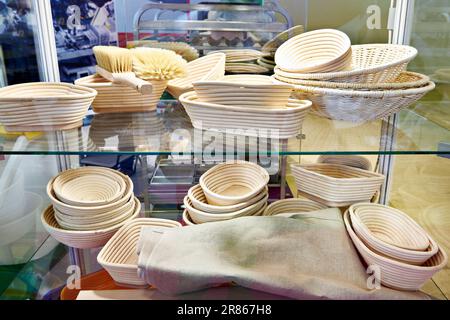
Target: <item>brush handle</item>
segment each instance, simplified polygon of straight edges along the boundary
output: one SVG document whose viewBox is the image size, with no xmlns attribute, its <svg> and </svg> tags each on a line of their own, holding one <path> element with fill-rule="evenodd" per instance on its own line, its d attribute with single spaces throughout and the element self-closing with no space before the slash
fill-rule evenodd
<svg viewBox="0 0 450 320">
<path fill-rule="evenodd" d="M 118 74 L 114 74 L 114 79 L 122 84 L 126 85 L 135 89 L 139 92 L 144 95 L 148 95 L 152 93 L 153 89 L 153 88 L 152 84 L 146 81 L 139 78 L 133 73 L 122 73 Z"/>
<path fill-rule="evenodd" d="M 112 82 L 126 85 L 134 89 L 144 95 L 148 95 L 152 93 L 153 89 L 152 84 L 146 81 L 136 77 L 136 76 L 133 72 L 121 73 L 112 73 L 98 66 L 97 66 L 96 70 L 99 75 L 108 80 Z"/>
</svg>

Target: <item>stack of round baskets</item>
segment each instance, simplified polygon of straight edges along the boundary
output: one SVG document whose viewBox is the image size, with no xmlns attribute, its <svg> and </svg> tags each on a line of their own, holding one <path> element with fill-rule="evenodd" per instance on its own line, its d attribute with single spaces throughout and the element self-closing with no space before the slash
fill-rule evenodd
<svg viewBox="0 0 450 320">
<path fill-rule="evenodd" d="M 300 99 L 312 100 L 313 106 L 313 113 L 326 118 L 354 122 L 363 122 L 383 119 L 402 110 L 421 98 L 427 93 L 435 88 L 435 84 L 425 75 L 406 71 L 408 63 L 416 57 L 418 51 L 414 48 L 406 45 L 378 44 L 353 45 L 346 51 L 348 43 L 336 30 L 324 29 L 302 34 L 290 39 L 279 48 L 276 54 L 276 60 L 277 64 L 274 77 L 278 80 L 295 85 L 295 96 Z M 317 53 L 312 56 L 307 55 L 311 50 Z M 346 63 L 347 58 L 351 59 Z"/>
</svg>

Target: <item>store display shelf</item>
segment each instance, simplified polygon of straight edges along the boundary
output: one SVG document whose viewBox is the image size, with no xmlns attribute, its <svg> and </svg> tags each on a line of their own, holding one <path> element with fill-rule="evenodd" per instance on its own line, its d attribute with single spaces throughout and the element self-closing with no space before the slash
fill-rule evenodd
<svg viewBox="0 0 450 320">
<path fill-rule="evenodd" d="M 0 135 L 0 154 L 39 155 L 142 155 L 203 156 L 208 153 L 215 155 L 245 154 L 260 153 L 263 147 L 267 155 L 302 155 L 347 154 L 375 155 L 392 154 L 442 154 L 447 152 L 438 150 L 439 143 L 450 141 L 450 131 L 410 109 L 398 113 L 396 124 L 390 125 L 385 121 L 377 121 L 360 124 L 356 124 L 339 121 L 334 121 L 312 115 L 308 115 L 304 123 L 302 132 L 295 137 L 286 140 L 259 138 L 243 135 L 239 135 L 194 129 L 188 116 L 181 105 L 177 101 L 167 100 L 161 102 L 156 111 L 144 113 L 110 114 L 90 114 L 85 118 L 83 127 L 66 131 L 26 133 L 13 133 L 2 131 Z M 30 140 L 25 149 L 14 149 L 15 143 L 22 134 Z M 386 125 L 392 129 L 385 130 Z M 420 107 L 421 102 L 416 107 Z"/>
</svg>

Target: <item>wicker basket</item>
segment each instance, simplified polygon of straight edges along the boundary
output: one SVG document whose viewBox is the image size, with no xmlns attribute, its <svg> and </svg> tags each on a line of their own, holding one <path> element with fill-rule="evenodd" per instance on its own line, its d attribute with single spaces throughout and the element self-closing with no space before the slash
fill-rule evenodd
<svg viewBox="0 0 450 320">
<path fill-rule="evenodd" d="M 195 129 L 223 132 L 230 134 L 243 134 L 249 136 L 284 139 L 296 136 L 300 131 L 304 120 L 311 107 L 311 102 L 292 99 L 285 108 L 275 109 L 262 109 L 227 106 L 203 102 L 198 99 L 195 92 L 189 92 L 180 96 L 180 100 L 187 112 Z"/>
<path fill-rule="evenodd" d="M 372 166 L 370 161 L 366 157 L 354 155 L 322 155 L 318 158 L 317 163 L 340 164 L 365 170 L 372 171 Z"/>
<path fill-rule="evenodd" d="M 299 194 L 312 200 L 326 205 L 330 207 L 343 207 L 360 202 L 369 202 L 384 182 L 384 176 L 380 174 L 365 170 L 342 165 L 332 164 L 320 164 L 304 165 L 292 164 L 291 168 Z"/>
<path fill-rule="evenodd" d="M 297 79 L 343 82 L 358 83 L 370 83 L 391 82 L 397 78 L 401 72 L 405 71 L 408 63 L 417 56 L 417 50 L 411 46 L 388 44 L 367 44 L 363 45 L 356 45 L 352 46 L 352 65 L 351 70 L 345 71 L 322 73 L 296 73 L 283 71 L 278 67 L 275 68 L 275 73 L 283 77 Z"/>
<path fill-rule="evenodd" d="M 436 273 L 445 268 L 448 262 L 447 254 L 440 247 L 438 253 L 428 260 L 421 266 L 416 266 L 393 260 L 378 254 L 369 249 L 358 237 L 355 233 L 352 226 L 348 210 L 344 215 L 344 221 L 349 235 L 355 246 L 362 257 L 369 266 L 374 266 L 380 268 L 380 280 L 383 285 L 399 290 L 415 291 L 420 290 L 423 285 Z"/>
<path fill-rule="evenodd" d="M 38 83 L 28 83 L 9 86 L 0 89 L 0 123 L 2 123 L 7 131 L 23 132 L 34 131 L 43 131 L 66 130 L 77 128 L 82 125 L 82 121 L 97 94 L 95 90 L 80 86 L 63 83 L 50 83 L 40 82 Z"/>
<path fill-rule="evenodd" d="M 320 203 L 308 200 L 304 200 L 295 198 L 289 199 L 277 201 L 268 206 L 263 215 L 266 216 L 271 216 L 288 213 L 299 213 L 315 211 L 320 210 L 327 209 L 328 207 Z"/>
<path fill-rule="evenodd" d="M 111 82 L 97 75 L 93 75 L 76 80 L 74 84 L 94 89 L 99 93 L 91 106 L 96 113 L 116 113 L 139 112 L 155 110 L 159 101 L 167 86 L 168 81 L 160 80 L 155 80 L 149 81 L 153 87 L 153 92 L 149 95 L 143 95 L 130 87 L 114 83 Z"/>
<path fill-rule="evenodd" d="M 143 218 L 139 218 L 128 222 L 112 237 L 100 252 L 97 257 L 98 262 L 111 276 L 117 284 L 121 286 L 145 287 L 149 286 L 146 282 L 138 277 L 138 267 L 137 265 L 138 259 L 136 247 L 140 236 L 141 229 L 146 226 L 153 227 L 175 228 L 182 226 L 177 222 L 163 219 Z"/>
<path fill-rule="evenodd" d="M 275 55 L 275 61 L 278 67 L 283 70 L 289 72 L 299 72 L 303 73 L 316 72 L 332 72 L 344 70 L 350 66 L 352 61 L 352 57 L 351 42 L 348 36 L 344 33 L 340 31 L 332 29 L 319 29 L 298 35 L 290 39 L 278 48 Z"/>
<path fill-rule="evenodd" d="M 220 79 L 225 75 L 225 62 L 226 56 L 222 53 L 217 53 L 215 54 L 211 54 L 195 60 L 187 64 L 187 77 L 183 78 L 180 78 L 169 81 L 167 89 L 171 95 L 178 99 L 179 96 L 186 92 L 193 90 L 193 82 L 200 81 L 204 81 Z"/>
<path fill-rule="evenodd" d="M 263 74 L 271 72 L 271 68 L 267 68 L 261 65 L 253 63 L 226 63 L 225 68 L 226 72 L 230 73 L 241 74 Z"/>
<path fill-rule="evenodd" d="M 217 53 L 222 53 L 226 55 L 226 63 L 235 63 L 252 61 L 256 60 L 262 56 L 262 53 L 259 51 L 251 49 L 226 49 L 228 50 L 224 50 L 214 51 L 207 54 L 209 55 Z"/>
<path fill-rule="evenodd" d="M 316 87 L 332 89 L 339 89 L 362 90 L 368 91 L 375 90 L 390 90 L 403 89 L 416 88 L 426 86 L 431 79 L 427 76 L 419 73 L 406 71 L 400 73 L 398 77 L 391 82 L 385 83 L 355 83 L 351 82 L 347 83 L 342 82 L 322 81 L 311 80 L 293 79 L 276 75 L 272 76 L 279 81 L 290 84 L 311 87 Z"/>
<path fill-rule="evenodd" d="M 389 90 L 371 90 L 333 89 L 314 87 L 296 85 L 294 96 L 300 99 L 307 99 L 313 102 L 313 113 L 319 116 L 335 120 L 340 120 L 354 122 L 361 122 L 372 121 L 382 119 L 396 113 L 409 106 L 421 98 L 427 93 L 433 90 L 435 86 L 434 82 L 429 82 L 424 86 L 416 88 Z"/>
<path fill-rule="evenodd" d="M 48 231 L 50 235 L 58 241 L 68 246 L 81 249 L 94 248 L 100 247 L 106 244 L 111 237 L 128 221 L 137 218 L 140 213 L 141 205 L 138 199 L 135 197 L 136 204 L 134 214 L 127 220 L 121 222 L 114 226 L 104 229 L 85 231 L 76 231 L 63 229 L 58 223 L 55 217 L 55 213 L 52 206 L 48 207 L 42 214 L 41 218 L 44 228 Z"/>
</svg>

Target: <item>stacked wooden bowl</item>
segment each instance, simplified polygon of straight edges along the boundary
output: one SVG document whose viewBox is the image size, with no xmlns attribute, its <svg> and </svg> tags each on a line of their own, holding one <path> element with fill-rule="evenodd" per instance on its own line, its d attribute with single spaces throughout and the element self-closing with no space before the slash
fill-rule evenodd
<svg viewBox="0 0 450 320">
<path fill-rule="evenodd" d="M 307 99 L 313 101 L 313 112 L 320 116 L 335 120 L 340 120 L 354 122 L 363 122 L 383 119 L 409 106 L 435 87 L 428 77 L 415 73 L 405 72 L 408 64 L 417 54 L 417 50 L 411 46 L 387 44 L 367 44 L 350 46 L 350 40 L 340 31 L 329 29 L 324 29 L 301 34 L 291 39 L 285 43 L 277 50 L 275 58 L 277 65 L 274 70 L 276 79 L 295 85 L 295 96 L 300 99 Z"/>
<path fill-rule="evenodd" d="M 41 82 L 39 83 L 30 83 L 8 86 L 0 89 L 0 123 L 2 123 L 7 131 L 27 132 L 28 131 L 43 131 L 66 130 L 77 128 L 82 125 L 82 121 L 97 94 L 96 90 L 80 86 L 63 83 L 49 83 Z"/>
<path fill-rule="evenodd" d="M 51 180 L 47 186 L 47 193 L 53 205 L 43 212 L 42 217 L 43 225 L 53 237 L 62 243 L 75 248 L 92 248 L 104 245 L 123 224 L 139 215 L 141 206 L 139 200 L 133 196 L 133 183 L 129 177 L 111 169 L 95 167 L 85 167 L 66 171 Z"/>
<path fill-rule="evenodd" d="M 117 113 L 138 112 L 155 110 L 159 101 L 167 86 L 167 81 L 163 80 L 152 80 L 153 90 L 151 94 L 142 94 L 127 86 L 111 82 L 98 75 L 94 75 L 81 78 L 75 81 L 75 84 L 89 88 L 95 89 L 98 93 L 92 105 L 93 109 L 96 113 Z"/>
<path fill-rule="evenodd" d="M 350 207 L 344 218 L 347 230 L 357 249 L 368 265 L 380 267 L 380 281 L 384 285 L 395 289 L 417 291 L 437 272 L 446 266 L 448 261 L 447 255 L 431 237 L 413 220 L 409 216 L 398 210 L 385 206 L 374 204 L 359 203 Z"/>
<path fill-rule="evenodd" d="M 226 60 L 225 71 L 229 73 L 245 73 L 247 74 L 252 73 L 257 74 L 266 73 L 270 71 L 270 69 L 256 62 L 262 58 L 262 53 L 259 51 L 251 49 L 231 49 L 227 50 L 214 51 L 209 54 L 214 54 L 218 52 L 222 53 L 226 55 Z"/>
<path fill-rule="evenodd" d="M 187 64 L 187 77 L 175 79 L 169 81 L 167 89 L 169 93 L 177 99 L 180 95 L 193 89 L 193 83 L 197 81 L 204 81 L 220 79 L 225 75 L 225 61 L 226 57 L 224 53 L 217 53 L 211 54 L 192 61 Z"/>
<path fill-rule="evenodd" d="M 145 287 L 149 286 L 146 282 L 138 277 L 138 265 L 137 244 L 140 237 L 141 229 L 144 227 L 170 228 L 181 227 L 181 224 L 177 222 L 163 219 L 145 218 L 139 218 L 128 222 L 121 227 L 118 231 L 108 242 L 100 252 L 97 257 L 98 262 L 111 276 L 117 284 L 121 286 Z"/>
<path fill-rule="evenodd" d="M 201 176 L 199 184 L 190 189 L 184 200 L 186 211 L 184 215 L 184 219 L 187 224 L 197 224 L 234 219 L 239 217 L 261 215 L 265 210 L 267 206 L 268 194 L 268 186 L 269 176 L 266 170 L 255 164 L 243 161 L 237 161 L 220 164 L 214 167 Z"/>
<path fill-rule="evenodd" d="M 360 202 L 369 202 L 380 188 L 385 179 L 383 175 L 373 172 L 345 165 L 329 163 L 321 163 L 317 164 L 305 165 L 294 164 L 290 166 L 293 174 L 299 194 L 313 200 L 331 207 L 343 207 Z"/>
<path fill-rule="evenodd" d="M 276 81 L 266 76 L 238 75 L 240 76 L 227 76 L 220 80 L 195 82 L 194 86 L 195 92 L 188 92 L 179 97 L 187 112 L 194 127 L 201 130 L 210 130 L 231 133 L 235 132 L 249 136 L 287 138 L 296 136 L 301 129 L 303 121 L 311 106 L 309 101 L 291 99 L 292 87 Z"/>
</svg>

